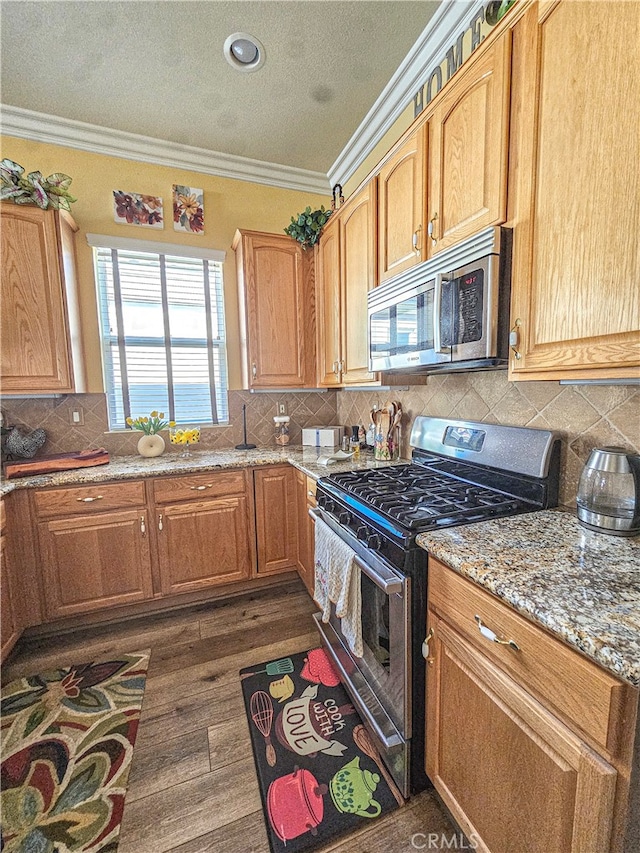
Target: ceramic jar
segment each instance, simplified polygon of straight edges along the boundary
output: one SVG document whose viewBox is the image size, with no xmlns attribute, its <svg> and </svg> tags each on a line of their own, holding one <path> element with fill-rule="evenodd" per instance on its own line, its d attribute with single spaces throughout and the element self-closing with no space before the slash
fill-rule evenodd
<svg viewBox="0 0 640 853">
<path fill-rule="evenodd" d="M 139 440 L 137 446 L 138 452 L 141 456 L 150 458 L 152 457 L 156 457 L 164 453 L 165 447 L 165 443 L 163 437 L 158 434 L 143 434 Z"/>
</svg>

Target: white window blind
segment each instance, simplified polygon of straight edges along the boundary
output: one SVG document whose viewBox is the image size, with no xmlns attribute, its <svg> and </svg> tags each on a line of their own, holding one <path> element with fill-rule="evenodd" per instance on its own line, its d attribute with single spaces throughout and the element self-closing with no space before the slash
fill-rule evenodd
<svg viewBox="0 0 640 853">
<path fill-rule="evenodd" d="M 204 424 L 228 422 L 227 371 L 223 295 L 222 262 L 210 259 L 96 245 L 95 235 L 87 235 L 93 237 L 99 304 L 104 371 L 111 428 L 124 428 L 127 416 L 146 415 L 153 410 L 164 412 L 167 419 L 182 423 Z"/>
</svg>

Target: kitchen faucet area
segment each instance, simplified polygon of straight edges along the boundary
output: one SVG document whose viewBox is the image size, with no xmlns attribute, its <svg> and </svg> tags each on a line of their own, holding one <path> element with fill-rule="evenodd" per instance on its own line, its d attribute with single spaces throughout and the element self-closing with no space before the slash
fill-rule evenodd
<svg viewBox="0 0 640 853">
<path fill-rule="evenodd" d="M 640 38 L 640 2 L 577 0 L 313 0 L 65 2 L 1 3 L 0 366 L 1 841 L 2 853 L 406 853 L 457 849 L 499 853 L 636 853 L 640 847 L 640 264 L 636 236 L 640 231 L 640 60 L 627 46 Z"/>
</svg>

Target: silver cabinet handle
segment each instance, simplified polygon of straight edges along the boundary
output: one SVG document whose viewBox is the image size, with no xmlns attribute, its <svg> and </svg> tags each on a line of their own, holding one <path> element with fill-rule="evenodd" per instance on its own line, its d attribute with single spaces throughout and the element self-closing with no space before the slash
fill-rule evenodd
<svg viewBox="0 0 640 853">
<path fill-rule="evenodd" d="M 161 532 L 163 529 L 163 516 L 164 515 L 160 514 L 158 520 L 158 528 Z"/>
<path fill-rule="evenodd" d="M 498 637 L 496 633 L 486 626 L 478 615 L 475 615 L 474 617 L 482 636 L 492 642 L 502 645 L 508 646 L 515 651 L 520 651 L 520 647 L 512 640 L 508 640 Z"/>
<path fill-rule="evenodd" d="M 252 363 L 252 375 L 253 379 L 256 379 L 257 377 L 257 365 L 254 361 L 254 363 Z"/>
<path fill-rule="evenodd" d="M 144 516 L 140 516 L 140 530 L 143 537 L 146 533 L 146 529 L 145 520 Z"/>
<path fill-rule="evenodd" d="M 309 490 L 308 489 L 307 494 L 310 497 L 315 497 L 315 493 L 313 491 Z"/>
<path fill-rule="evenodd" d="M 93 502 L 97 500 L 103 499 L 103 495 L 98 495 L 94 497 L 92 497 L 76 498 L 77 502 L 83 502 L 88 503 Z"/>
<path fill-rule="evenodd" d="M 191 486 L 190 489 L 193 490 L 200 491 L 204 491 L 205 489 L 212 488 L 212 484 L 207 484 L 205 485 Z"/>
<path fill-rule="evenodd" d="M 523 357 L 519 349 L 518 349 L 520 341 L 520 334 L 519 329 L 521 325 L 521 321 L 518 317 L 515 321 L 514 325 L 509 334 L 509 345 L 514 355 L 515 359 L 519 360 Z"/>
</svg>

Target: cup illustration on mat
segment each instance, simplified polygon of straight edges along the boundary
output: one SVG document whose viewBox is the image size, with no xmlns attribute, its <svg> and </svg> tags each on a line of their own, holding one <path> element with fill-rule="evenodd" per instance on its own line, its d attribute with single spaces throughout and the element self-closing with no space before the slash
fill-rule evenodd
<svg viewBox="0 0 640 853">
<path fill-rule="evenodd" d="M 286 675 L 281 678 L 270 683 L 269 688 L 270 695 L 281 703 L 287 700 L 293 695 L 295 688 L 292 680 L 288 675 Z"/>
<path fill-rule="evenodd" d="M 380 815 L 381 805 L 372 797 L 381 778 L 378 774 L 360 768 L 360 757 L 357 756 L 339 770 L 330 781 L 329 789 L 334 804 L 340 813 L 352 813 L 362 817 L 374 818 Z"/>
</svg>

